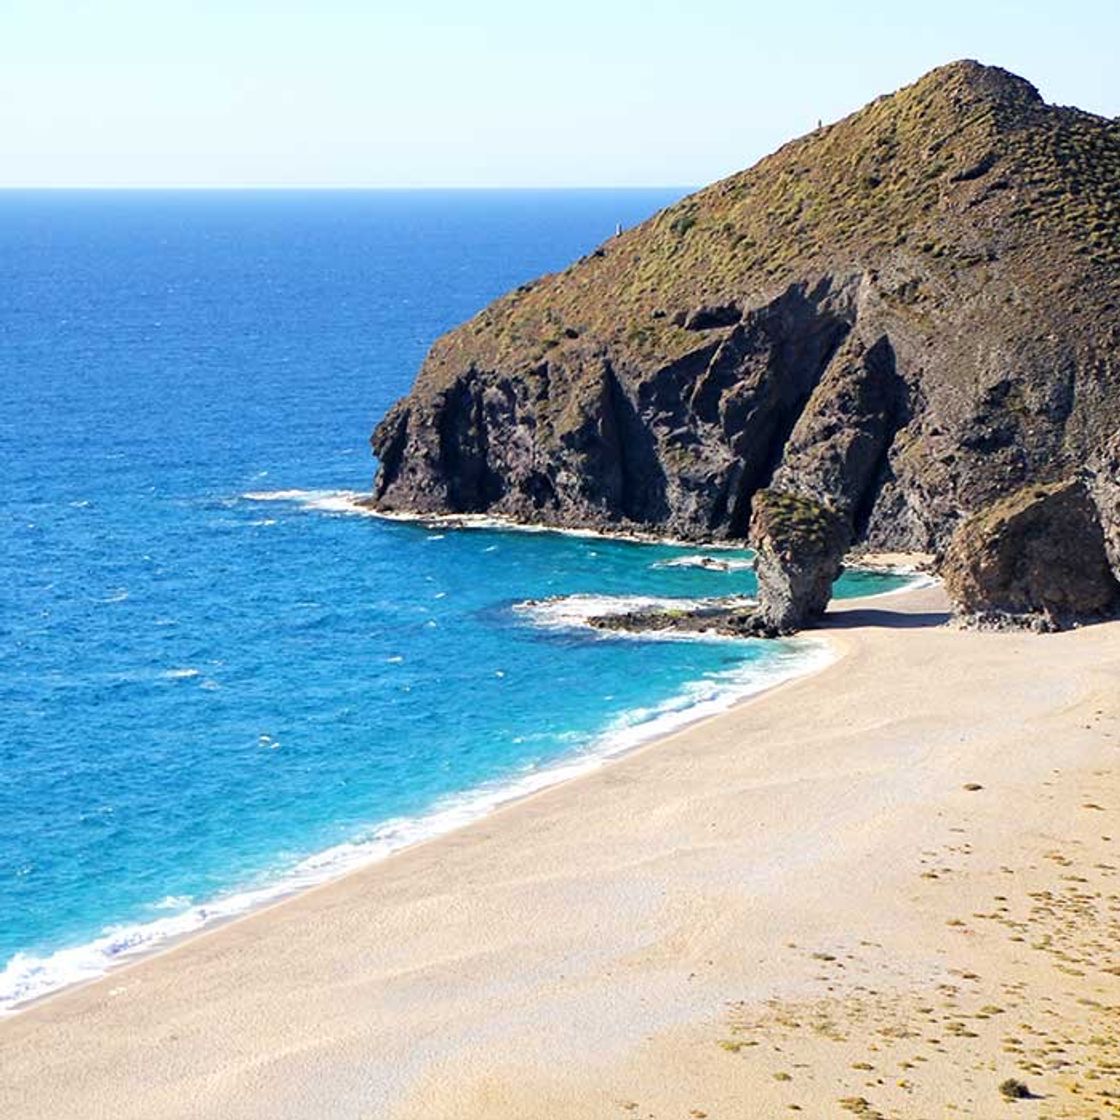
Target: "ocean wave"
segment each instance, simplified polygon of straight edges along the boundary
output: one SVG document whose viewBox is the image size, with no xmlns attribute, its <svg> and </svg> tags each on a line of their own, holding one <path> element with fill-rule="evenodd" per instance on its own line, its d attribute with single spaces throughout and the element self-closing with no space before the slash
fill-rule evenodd
<svg viewBox="0 0 1120 1120">
<path fill-rule="evenodd" d="M 735 559 L 711 556 L 703 554 L 695 554 L 661 560 L 654 563 L 652 567 L 656 569 L 677 568 L 697 568 L 716 571 L 754 570 L 754 559 Z"/>
<path fill-rule="evenodd" d="M 228 919 L 280 897 L 285 893 L 277 885 L 186 908 L 180 913 L 147 922 L 107 928 L 101 936 L 85 944 L 66 948 L 43 957 L 17 952 L 0 973 L 0 1013 L 9 1014 L 27 1003 L 69 986 L 96 979 L 114 966 L 155 950 L 221 919 Z"/>
<path fill-rule="evenodd" d="M 543 629 L 564 630 L 588 628 L 592 618 L 649 610 L 695 610 L 711 604 L 711 600 L 679 597 L 619 596 L 587 594 L 575 594 L 538 600 L 527 600 L 514 604 L 513 611 Z M 633 637 L 662 640 L 704 640 L 705 635 L 694 633 L 680 635 L 664 629 L 629 633 L 614 631 L 607 632 L 595 631 L 605 637 Z M 739 596 L 722 598 L 719 602 L 730 607 L 747 607 L 755 605 L 755 600 Z"/>
<path fill-rule="evenodd" d="M 939 586 L 941 582 L 937 577 L 927 572 L 912 568 L 901 567 L 895 570 L 895 574 L 910 576 L 909 581 L 901 587 L 879 593 L 885 596 L 910 591 Z"/>
<path fill-rule="evenodd" d="M 150 909 L 155 910 L 182 910 L 188 907 L 192 901 L 189 896 L 181 896 L 169 895 L 150 905 Z"/>
<path fill-rule="evenodd" d="M 296 489 L 288 489 L 286 490 L 264 491 L 247 491 L 240 496 L 244 499 L 251 501 L 302 501 L 307 497 L 316 493 L 326 493 Z"/>
<path fill-rule="evenodd" d="M 240 495 L 242 500 L 257 502 L 287 502 L 323 512 L 350 514 L 364 516 L 375 516 L 374 512 L 361 502 L 369 496 L 356 491 L 287 489 L 271 491 L 249 491 Z"/>
<path fill-rule="evenodd" d="M 691 683 L 665 702 L 625 713 L 589 742 L 579 743 L 574 735 L 564 736 L 573 747 L 565 757 L 443 799 L 426 815 L 386 820 L 348 841 L 311 855 L 269 880 L 200 904 L 172 895 L 152 903 L 149 908 L 175 912 L 153 920 L 106 928 L 99 938 L 42 956 L 17 952 L 0 973 L 0 1014 L 11 1014 L 29 1003 L 74 984 L 89 982 L 124 964 L 150 954 L 204 928 L 227 921 L 384 859 L 399 850 L 463 827 L 485 817 L 503 805 L 597 769 L 608 760 L 728 708 L 752 694 L 824 667 L 835 656 L 824 642 L 803 638 L 769 644 L 770 656 L 709 675 Z"/>
<path fill-rule="evenodd" d="M 698 721 L 726 710 L 751 695 L 824 668 L 835 659 L 835 653 L 829 645 L 820 639 L 800 638 L 772 641 L 766 645 L 770 655 L 764 660 L 748 662 L 689 683 L 674 697 L 652 708 L 631 710 L 620 717 L 600 741 L 597 754 L 603 758 L 612 757 L 651 740 L 666 736 Z"/>
<path fill-rule="evenodd" d="M 845 565 L 845 571 L 863 573 L 876 576 L 889 575 L 907 577 L 905 583 L 900 586 L 886 590 L 868 592 L 865 597 L 882 598 L 937 586 L 941 583 L 940 579 L 928 572 L 911 565 L 900 565 L 896 567 L 862 566 L 857 563 Z"/>
</svg>

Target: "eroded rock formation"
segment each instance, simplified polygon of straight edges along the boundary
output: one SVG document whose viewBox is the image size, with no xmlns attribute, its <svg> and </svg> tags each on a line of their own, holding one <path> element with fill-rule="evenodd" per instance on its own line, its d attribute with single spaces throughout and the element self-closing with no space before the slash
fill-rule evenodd
<svg viewBox="0 0 1120 1120">
<path fill-rule="evenodd" d="M 757 551 L 756 565 L 759 605 L 757 621 L 762 632 L 791 633 L 821 614 L 829 602 L 833 582 L 840 574 L 843 558 L 852 540 L 851 521 L 845 514 L 814 499 L 768 488 L 755 496 L 749 535 Z"/>
<path fill-rule="evenodd" d="M 1098 512 L 1084 483 L 1076 479 L 1047 485 L 1029 485 L 966 519 L 956 530 L 944 560 L 943 573 L 946 589 L 965 616 L 981 624 L 1028 624 L 1055 629 L 1071 621 L 1109 618 L 1120 606 L 1120 584 L 1111 569 Z"/>
</svg>

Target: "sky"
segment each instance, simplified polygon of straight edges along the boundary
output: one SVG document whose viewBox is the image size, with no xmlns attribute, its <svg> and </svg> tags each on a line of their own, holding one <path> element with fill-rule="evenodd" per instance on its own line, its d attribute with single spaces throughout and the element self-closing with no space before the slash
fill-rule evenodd
<svg viewBox="0 0 1120 1120">
<path fill-rule="evenodd" d="M 1120 0 L 927 0 L 923 3 L 791 0 L 566 0 L 562 2 L 329 0 L 296 4 L 287 0 L 0 0 L 0 187 L 481 187 L 696 186 L 747 166 L 786 140 L 843 115 L 947 61 L 967 57 L 1004 67 L 1031 79 L 1047 100 L 1120 116 Z"/>
</svg>

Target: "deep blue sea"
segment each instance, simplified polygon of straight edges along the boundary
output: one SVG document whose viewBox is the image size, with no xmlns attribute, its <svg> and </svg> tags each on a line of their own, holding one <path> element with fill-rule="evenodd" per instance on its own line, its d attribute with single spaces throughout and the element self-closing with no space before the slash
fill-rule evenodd
<svg viewBox="0 0 1120 1120">
<path fill-rule="evenodd" d="M 676 197 L 675 191 L 0 193 L 0 471 L 4 529 L 0 563 L 0 1009 L 97 973 L 113 962 L 449 827 L 802 667 L 821 652 L 812 642 L 679 641 L 600 636 L 580 623 L 589 612 L 639 598 L 752 593 L 755 584 L 744 554 L 719 550 L 720 569 L 695 566 L 696 550 L 556 534 L 401 524 L 353 514 L 345 495 L 368 488 L 374 468 L 366 440 L 375 421 L 408 386 L 432 339 L 506 289 L 567 262 Z M 890 588 L 895 577 L 846 576 L 841 593 Z"/>
</svg>

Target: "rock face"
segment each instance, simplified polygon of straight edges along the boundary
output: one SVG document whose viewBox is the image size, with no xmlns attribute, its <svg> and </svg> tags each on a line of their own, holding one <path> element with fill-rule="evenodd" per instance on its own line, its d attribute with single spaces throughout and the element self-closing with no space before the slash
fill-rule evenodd
<svg viewBox="0 0 1120 1120">
<path fill-rule="evenodd" d="M 943 564 L 945 587 L 963 612 L 983 622 L 1025 621 L 1054 628 L 1070 621 L 1108 617 L 1120 607 L 1120 585 L 1111 570 L 1097 510 L 1082 480 L 1072 480 L 1053 484 L 1027 486 L 965 520 L 955 532 Z"/>
<path fill-rule="evenodd" d="M 1089 472 L 1088 484 L 1096 506 L 1105 538 L 1106 549 L 1113 573 L 1120 579 L 1120 430 L 1105 447 Z"/>
<path fill-rule="evenodd" d="M 372 437 L 380 464 L 371 504 L 387 512 L 488 512 L 535 523 L 663 533 L 690 539 L 741 538 L 770 524 L 753 511 L 768 488 L 813 502 L 839 516 L 851 540 L 878 549 L 941 552 L 961 519 L 1030 484 L 1056 482 L 1095 462 L 1106 477 L 1090 490 L 1095 503 L 1114 493 L 1117 456 L 1104 454 L 1120 423 L 1120 122 L 1045 104 L 1031 84 L 1002 70 L 960 61 L 788 145 L 752 168 L 694 194 L 611 240 L 566 270 L 520 287 L 435 343 L 410 394 L 391 409 Z M 788 617 L 811 615 L 820 601 L 816 574 L 768 578 L 775 568 L 763 557 L 765 586 L 811 596 Z M 1108 538 L 1118 548 L 1115 509 Z"/>
<path fill-rule="evenodd" d="M 753 505 L 750 538 L 758 551 L 756 566 L 758 581 L 759 607 L 756 626 L 763 633 L 790 633 L 822 613 L 829 602 L 833 582 L 840 573 L 843 557 L 851 542 L 850 520 L 841 513 L 812 499 L 771 489 L 758 492 Z"/>
</svg>

